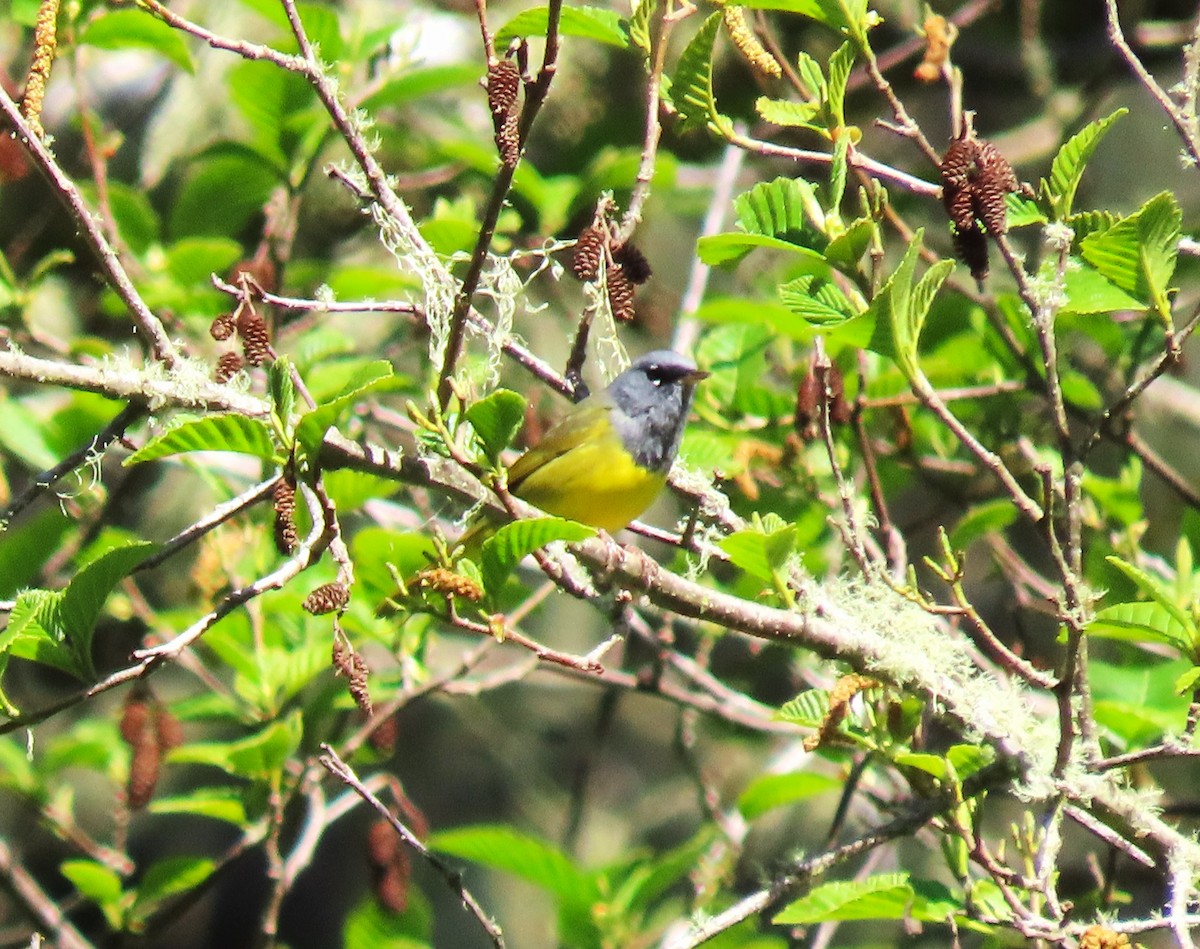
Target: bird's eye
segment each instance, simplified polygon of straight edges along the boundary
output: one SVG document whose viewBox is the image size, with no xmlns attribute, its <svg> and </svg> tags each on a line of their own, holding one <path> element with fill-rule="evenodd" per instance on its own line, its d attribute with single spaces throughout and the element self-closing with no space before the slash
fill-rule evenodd
<svg viewBox="0 0 1200 949">
<path fill-rule="evenodd" d="M 659 387 L 667 380 L 661 366 L 655 365 L 649 366 L 646 373 L 648 378 L 655 387 Z"/>
</svg>

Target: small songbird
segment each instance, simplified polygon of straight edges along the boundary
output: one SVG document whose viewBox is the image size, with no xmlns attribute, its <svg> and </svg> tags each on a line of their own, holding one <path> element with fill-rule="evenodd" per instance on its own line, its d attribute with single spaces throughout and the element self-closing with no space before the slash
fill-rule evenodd
<svg viewBox="0 0 1200 949">
<path fill-rule="evenodd" d="M 658 350 L 639 357 L 604 390 L 578 403 L 508 470 L 508 486 L 512 494 L 544 511 L 611 532 L 625 527 L 651 505 L 665 485 L 667 474 L 677 453 L 697 382 L 709 376 L 686 357 L 670 350 Z"/>
</svg>

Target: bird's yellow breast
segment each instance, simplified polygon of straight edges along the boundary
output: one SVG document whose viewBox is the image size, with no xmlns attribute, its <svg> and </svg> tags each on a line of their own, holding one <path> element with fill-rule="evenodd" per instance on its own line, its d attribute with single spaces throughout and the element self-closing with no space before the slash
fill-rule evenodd
<svg viewBox="0 0 1200 949">
<path fill-rule="evenodd" d="M 522 499 L 554 515 L 574 520 L 611 532 L 619 530 L 638 517 L 653 503 L 665 484 L 665 475 L 649 471 L 636 463 L 610 424 L 593 427 L 590 438 L 582 438 L 572 448 L 540 464 L 521 481 L 515 492 Z"/>
</svg>

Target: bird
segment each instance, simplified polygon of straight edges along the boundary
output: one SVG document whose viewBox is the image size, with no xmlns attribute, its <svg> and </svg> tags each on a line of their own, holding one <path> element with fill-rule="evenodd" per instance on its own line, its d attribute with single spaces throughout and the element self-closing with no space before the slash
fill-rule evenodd
<svg viewBox="0 0 1200 949">
<path fill-rule="evenodd" d="M 507 471 L 508 490 L 518 498 L 554 516 L 570 519 L 611 533 L 620 530 L 642 514 L 660 494 L 679 447 L 697 383 L 709 375 L 687 357 L 667 349 L 652 351 L 638 358 L 603 390 L 574 405 L 546 434 L 541 441 L 518 458 Z"/>
</svg>

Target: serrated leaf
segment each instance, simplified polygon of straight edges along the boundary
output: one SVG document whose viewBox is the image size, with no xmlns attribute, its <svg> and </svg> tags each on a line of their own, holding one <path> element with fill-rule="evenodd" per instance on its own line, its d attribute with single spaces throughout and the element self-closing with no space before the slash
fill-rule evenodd
<svg viewBox="0 0 1200 949">
<path fill-rule="evenodd" d="M 343 414 L 366 394 L 383 388 L 388 381 L 394 378 L 391 364 L 385 360 L 371 362 L 360 368 L 346 384 L 338 395 L 304 415 L 296 427 L 296 442 L 310 460 L 317 457 L 326 432 L 339 421 Z"/>
<path fill-rule="evenodd" d="M 604 8 L 588 6 L 574 7 L 563 6 L 560 12 L 559 34 L 594 40 L 624 49 L 630 44 L 624 28 L 624 21 L 616 12 Z M 548 7 L 538 7 L 523 11 L 503 26 L 496 34 L 495 45 L 498 50 L 505 49 L 513 39 L 524 37 L 545 37 L 548 27 Z"/>
<path fill-rule="evenodd" d="M 552 894 L 561 900 L 573 902 L 599 900 L 599 892 L 594 879 L 574 865 L 567 856 L 548 842 L 520 833 L 508 827 L 499 825 L 479 825 L 435 833 L 428 842 L 431 849 L 513 874 Z"/>
<path fill-rule="evenodd" d="M 755 779 L 738 798 L 737 806 L 745 820 L 753 820 L 765 813 L 778 807 L 794 804 L 818 795 L 841 789 L 841 782 L 827 775 L 805 771 L 785 774 L 772 774 L 762 775 Z"/>
<path fill-rule="evenodd" d="M 636 4 L 629 22 L 629 32 L 631 43 L 648 56 L 652 50 L 651 21 L 654 13 L 658 6 L 659 0 L 638 0 Z"/>
<path fill-rule="evenodd" d="M 1139 643 L 1156 642 L 1171 646 L 1186 655 L 1191 655 L 1192 632 L 1187 625 L 1180 623 L 1172 612 L 1156 602 L 1137 602 L 1119 604 L 1100 610 L 1085 629 L 1088 636 Z"/>
<path fill-rule="evenodd" d="M 283 425 L 287 426 L 295 406 L 296 396 L 292 373 L 294 368 L 291 361 L 287 356 L 276 359 L 268 368 L 268 392 L 276 415 Z"/>
<path fill-rule="evenodd" d="M 722 14 L 718 12 L 710 15 L 682 53 L 671 77 L 670 93 L 672 101 L 681 118 L 680 130 L 684 131 L 708 126 L 723 136 L 732 130 L 732 122 L 717 111 L 712 82 L 712 70 L 715 38 L 722 24 Z"/>
<path fill-rule="evenodd" d="M 285 719 L 270 723 L 258 732 L 245 738 L 230 742 L 190 743 L 169 752 L 169 760 L 173 762 L 203 764 L 219 768 L 232 775 L 257 780 L 269 780 L 300 747 L 303 734 L 303 723 L 300 710 L 296 710 Z"/>
<path fill-rule="evenodd" d="M 807 728 L 815 728 L 820 726 L 827 716 L 829 708 L 828 693 L 821 689 L 811 689 L 803 692 L 782 706 L 776 714 L 774 718 Z"/>
<path fill-rule="evenodd" d="M 1173 601 L 1170 591 L 1163 582 L 1137 567 L 1115 556 L 1109 556 L 1104 559 L 1134 584 L 1142 594 L 1167 611 L 1174 622 L 1162 630 L 1163 635 L 1169 635 L 1183 643 L 1179 648 L 1186 651 L 1190 657 L 1197 640 L 1197 628 L 1195 622 L 1187 610 Z M 1183 630 L 1183 636 L 1179 635 L 1179 630 Z M 1109 612 L 1105 609 L 1100 615 Z"/>
<path fill-rule="evenodd" d="M 1090 235 L 1080 243 L 1080 251 L 1084 259 L 1112 283 L 1153 307 L 1166 322 L 1170 321 L 1169 283 L 1176 267 L 1182 220 L 1181 210 L 1173 194 L 1164 192 L 1147 201 L 1135 214 L 1121 220 L 1108 230 Z"/>
<path fill-rule="evenodd" d="M 465 412 L 465 418 L 472 426 L 488 458 L 495 463 L 503 450 L 509 446 L 523 424 L 527 403 L 526 399 L 518 393 L 505 389 L 499 389 L 471 405 Z"/>
<path fill-rule="evenodd" d="M 825 250 L 826 257 L 832 264 L 846 271 L 853 271 L 869 246 L 877 228 L 876 222 L 868 218 L 856 219 L 842 234 L 831 240 Z"/>
<path fill-rule="evenodd" d="M 829 58 L 827 88 L 827 106 L 830 116 L 836 123 L 834 127 L 839 129 L 845 126 L 844 101 L 848 80 L 856 58 L 856 50 L 852 43 L 846 41 Z"/>
<path fill-rule="evenodd" d="M 255 456 L 270 462 L 279 460 L 279 453 L 268 425 L 257 419 L 238 414 L 230 413 L 221 415 L 214 415 L 183 422 L 155 437 L 123 462 L 127 466 L 176 455 L 199 451 L 226 451 Z"/>
<path fill-rule="evenodd" d="M 759 115 L 766 121 L 782 127 L 795 127 L 809 129 L 824 135 L 828 135 L 828 130 L 814 121 L 821 115 L 821 107 L 819 102 L 799 102 L 788 100 L 773 99 L 763 96 L 756 99 L 755 108 Z"/>
<path fill-rule="evenodd" d="M 1048 219 L 1038 206 L 1036 202 L 1018 193 L 1010 193 L 1005 195 L 1006 215 L 1007 224 L 1010 229 L 1045 223 Z"/>
<path fill-rule="evenodd" d="M 823 255 L 785 240 L 770 236 L 730 232 L 702 237 L 697 243 L 697 252 L 702 262 L 710 266 L 718 266 L 739 260 L 752 250 L 758 248 L 785 250 L 799 258 L 795 263 L 810 273 L 828 275 L 832 269 Z"/>
<path fill-rule="evenodd" d="M 181 33 L 155 17 L 134 9 L 111 11 L 90 19 L 78 37 L 77 43 L 107 50 L 138 49 L 154 53 L 166 58 L 188 73 L 194 72 L 195 64 Z"/>
<path fill-rule="evenodd" d="M 875 315 L 877 326 L 886 324 L 890 327 L 896 362 L 910 382 L 921 375 L 918 360 L 918 346 L 925 319 L 937 291 L 953 269 L 953 262 L 944 260 L 932 265 L 922 278 L 914 284 L 913 278 L 923 239 L 923 230 L 918 229 L 899 264 L 870 305 L 869 312 Z"/>
<path fill-rule="evenodd" d="M 1180 695 L 1194 692 L 1200 682 L 1200 666 L 1194 666 L 1178 677 L 1173 686 L 1175 693 Z"/>
<path fill-rule="evenodd" d="M 1061 148 L 1053 160 L 1050 175 L 1047 184 L 1052 206 L 1058 220 L 1064 220 L 1070 215 L 1077 188 L 1087 163 L 1100 141 L 1114 123 L 1129 111 L 1121 107 L 1105 118 L 1090 123 L 1069 139 Z"/>
<path fill-rule="evenodd" d="M 906 872 L 873 876 L 861 881 L 836 881 L 816 886 L 804 897 L 790 904 L 773 917 L 773 924 L 804 925 L 831 921 L 890 919 L 904 919 L 914 892 Z"/>
<path fill-rule="evenodd" d="M 1103 276 L 1096 270 L 1073 258 L 1065 274 L 1064 287 L 1066 299 L 1060 311 L 1084 314 L 1144 310 L 1146 305 L 1118 287 Z"/>
<path fill-rule="evenodd" d="M 595 529 L 571 520 L 553 517 L 521 519 L 503 526 L 484 542 L 481 553 L 481 570 L 484 586 L 493 595 L 497 594 L 510 573 L 523 558 L 552 542 L 563 541 L 570 543 L 582 541 L 596 535 Z"/>
<path fill-rule="evenodd" d="M 806 247 L 808 242 L 796 240 L 803 234 L 810 240 L 816 233 L 806 213 L 806 206 L 816 206 L 816 197 L 811 185 L 802 179 L 781 177 L 772 181 L 759 184 L 735 198 L 734 207 L 740 225 L 746 233 L 783 239 L 791 243 L 801 243 Z"/>
<path fill-rule="evenodd" d="M 1067 222 L 1074 232 L 1074 241 L 1076 245 L 1091 234 L 1108 230 L 1120 220 L 1120 216 L 1110 211 L 1097 210 L 1099 211 L 1089 211 L 1073 214 L 1068 218 Z"/>
<path fill-rule="evenodd" d="M 788 282 L 779 287 L 779 301 L 793 313 L 817 328 L 831 324 L 841 324 L 858 314 L 838 285 L 831 280 L 809 275 Z"/>
</svg>

